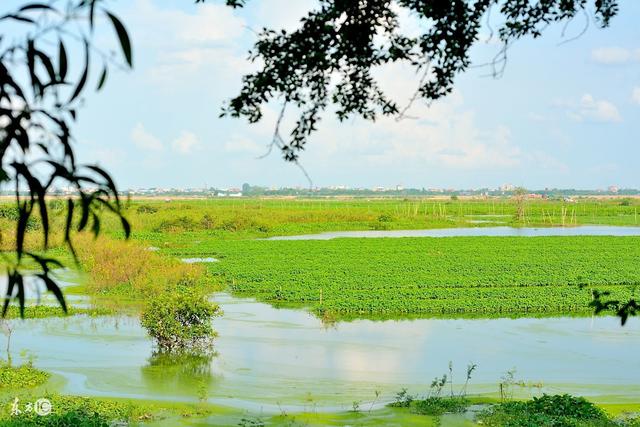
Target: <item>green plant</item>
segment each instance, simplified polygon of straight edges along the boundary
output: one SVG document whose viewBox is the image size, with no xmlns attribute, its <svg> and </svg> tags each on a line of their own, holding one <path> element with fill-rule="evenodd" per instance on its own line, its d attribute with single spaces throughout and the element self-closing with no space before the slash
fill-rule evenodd
<svg viewBox="0 0 640 427">
<path fill-rule="evenodd" d="M 136 212 L 139 214 L 153 214 L 157 212 L 158 212 L 158 208 L 154 206 L 150 205 L 141 205 L 137 207 Z"/>
<path fill-rule="evenodd" d="M 216 335 L 211 323 L 213 318 L 220 315 L 221 311 L 218 305 L 209 301 L 206 296 L 190 288 L 191 282 L 186 280 L 178 284 L 173 292 L 169 291 L 152 298 L 141 315 L 141 322 L 160 349 L 167 350 L 196 347 L 206 347 Z"/>
<path fill-rule="evenodd" d="M 403 388 L 400 392 L 397 393 L 393 402 L 388 405 L 394 407 L 402 407 L 406 408 L 410 407 L 412 403 L 415 399 L 414 395 L 409 394 L 407 389 Z"/>
<path fill-rule="evenodd" d="M 18 366 L 13 366 L 6 362 L 0 362 L 0 389 L 19 389 L 35 387 L 45 383 L 51 375 L 34 367 L 31 362 Z"/>
<path fill-rule="evenodd" d="M 456 397 L 437 397 L 433 396 L 423 400 L 416 400 L 413 405 L 415 412 L 423 415 L 440 416 L 446 413 L 459 413 L 464 412 L 470 403 L 469 400 L 464 397 L 454 396 Z"/>
<path fill-rule="evenodd" d="M 387 214 L 380 214 L 378 218 L 378 222 L 384 223 L 387 222 L 391 222 L 393 221 L 393 217 L 391 215 Z"/>
<path fill-rule="evenodd" d="M 618 425 L 607 417 L 604 411 L 582 397 L 576 397 L 569 395 L 545 395 L 525 402 L 515 401 L 504 402 L 493 406 L 479 413 L 477 417 L 478 421 L 487 426 L 522 427 L 528 426 L 545 427 L 613 426 Z"/>
<path fill-rule="evenodd" d="M 501 377 L 501 381 L 499 383 L 499 388 L 500 398 L 502 401 L 511 400 L 513 397 L 515 390 L 514 390 L 517 385 L 522 387 L 525 385 L 523 381 L 515 379 L 516 369 L 515 367 L 509 370 Z"/>
</svg>

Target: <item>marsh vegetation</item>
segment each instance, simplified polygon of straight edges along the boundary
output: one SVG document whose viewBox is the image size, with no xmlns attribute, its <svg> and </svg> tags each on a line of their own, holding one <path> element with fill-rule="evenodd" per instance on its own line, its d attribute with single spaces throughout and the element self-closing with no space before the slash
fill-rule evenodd
<svg viewBox="0 0 640 427">
<path fill-rule="evenodd" d="M 46 299 L 43 306 L 30 299 L 23 321 L 15 319 L 17 329 L 11 332 L 13 365 L 6 371 L 57 372 L 19 388 L 24 399 L 44 389 L 61 405 L 55 420 L 99 425 L 117 420 L 171 425 L 178 418 L 187 425 L 190 418 L 234 425 L 340 425 L 347 423 L 370 425 L 419 425 L 443 423 L 504 425 L 567 425 L 623 423 L 619 413 L 640 410 L 628 401 L 640 397 L 632 361 L 620 355 L 618 364 L 608 367 L 607 379 L 587 374 L 595 357 L 605 364 L 605 353 L 630 344 L 636 337 L 635 323 L 616 333 L 620 323 L 609 317 L 595 320 L 606 327 L 600 330 L 587 327 L 589 318 L 561 319 L 557 316 L 592 316 L 593 290 L 608 292 L 610 298 L 622 301 L 633 297 L 638 282 L 638 237 L 607 236 L 398 238 L 394 239 L 350 238 L 327 240 L 262 240 L 267 237 L 353 230 L 407 230 L 461 227 L 525 226 L 636 225 L 636 201 L 582 199 L 573 205 L 561 201 L 463 200 L 257 200 L 133 201 L 125 207 L 134 228 L 131 240 L 125 241 L 117 223 L 105 221 L 101 238 L 79 234 L 74 284 L 64 287 L 72 317 L 55 320 L 63 312 Z M 479 356 L 479 383 L 468 385 L 475 368 L 453 380 L 452 370 L 430 382 L 449 356 L 460 366 L 482 344 L 470 336 L 504 345 L 502 353 Z M 567 375 L 559 375 L 552 366 L 559 356 L 544 345 L 547 341 L 562 350 L 560 331 L 572 331 L 576 339 L 563 341 L 581 351 L 571 366 L 559 362 Z M 542 395 L 552 390 L 607 396 L 628 396 L 617 406 L 598 406 L 571 396 Z M 500 372 L 517 363 L 537 387 L 519 387 L 525 382 L 500 380 Z M 128 355 L 128 362 L 119 368 L 94 355 L 107 350 Z M 528 358 L 509 354 L 512 338 L 533 343 Z M 56 243 L 46 254 L 71 262 L 70 253 Z M 608 349 L 593 349 L 589 340 L 615 336 Z M 88 348 L 71 356 L 45 350 L 67 346 Z M 138 396 L 128 401 L 72 397 L 80 393 L 92 396 Z M 27 234 L 26 245 L 38 245 L 37 222 Z M 560 405 L 578 408 L 566 418 L 552 411 Z M 339 362 L 331 368 L 315 352 L 332 354 Z M 374 353 L 381 358 L 373 367 L 362 359 Z M 188 400 L 186 404 L 160 405 L 157 400 Z M 403 348 L 416 345 L 416 336 L 422 344 L 402 357 Z M 430 344 L 436 345 L 443 356 L 435 359 Z M 269 408 L 265 414 L 256 414 L 256 404 Z M 43 345 L 34 345 L 31 336 L 42 336 Z M 380 341 L 390 346 L 384 351 L 373 343 Z M 9 317 L 20 316 L 17 308 L 10 308 Z M 6 399 L 18 389 L 7 388 Z M 59 338 L 44 338 L 54 330 Z M 487 326 L 495 335 L 482 335 Z M 601 315 L 615 313 L 613 305 Z M 60 238 L 52 228 L 52 242 Z M 51 222 L 64 220 L 53 214 Z"/>
</svg>

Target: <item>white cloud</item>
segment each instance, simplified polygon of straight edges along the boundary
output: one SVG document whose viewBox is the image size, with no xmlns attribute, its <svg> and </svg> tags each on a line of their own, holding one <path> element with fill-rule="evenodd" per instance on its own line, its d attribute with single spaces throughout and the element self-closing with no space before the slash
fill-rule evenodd
<svg viewBox="0 0 640 427">
<path fill-rule="evenodd" d="M 153 83 L 159 83 L 163 89 L 173 89 L 186 86 L 194 80 L 205 81 L 205 79 L 217 80 L 238 75 L 245 72 L 249 66 L 246 56 L 247 46 L 242 44 L 243 34 L 247 33 L 246 22 L 231 8 L 223 4 L 211 2 L 203 5 L 193 5 L 185 10 L 160 4 L 157 0 L 136 0 L 130 12 L 135 46 L 140 46 L 145 53 L 152 52 L 151 64 L 146 71 Z M 196 76 L 197 71 L 202 73 Z"/>
<path fill-rule="evenodd" d="M 632 91 L 632 101 L 636 104 L 640 105 L 640 87 L 634 87 Z"/>
<path fill-rule="evenodd" d="M 640 60 L 640 49 L 633 50 L 620 47 L 603 47 L 599 48 L 593 49 L 591 53 L 591 58 L 594 62 L 605 65 L 617 65 L 626 64 L 631 62 Z"/>
<path fill-rule="evenodd" d="M 200 141 L 194 133 L 187 131 L 183 131 L 178 138 L 174 140 L 172 144 L 172 148 L 176 151 L 181 154 L 189 154 L 200 147 Z"/>
<path fill-rule="evenodd" d="M 210 3 L 192 7 L 190 14 L 177 8 L 161 7 L 155 0 L 137 0 L 134 4 L 131 15 L 135 20 L 136 33 L 140 42 L 146 45 L 152 45 L 160 47 L 218 43 L 235 40 L 243 33 L 245 23 L 243 19 L 235 15 L 233 9 L 223 4 Z"/>
<path fill-rule="evenodd" d="M 268 145 L 259 144 L 251 139 L 237 136 L 233 136 L 231 140 L 227 141 L 224 145 L 225 152 L 238 153 L 247 153 L 255 156 L 259 156 L 266 153 L 268 149 Z"/>
<path fill-rule="evenodd" d="M 609 101 L 595 98 L 590 94 L 587 93 L 582 96 L 578 102 L 558 100 L 554 102 L 554 105 L 567 110 L 567 115 L 574 120 L 579 122 L 586 121 L 605 123 L 616 123 L 622 121 L 622 117 L 616 105 Z"/>
<path fill-rule="evenodd" d="M 136 146 L 144 150 L 158 151 L 162 151 L 164 147 L 161 141 L 152 134 L 147 131 L 144 127 L 142 123 L 137 123 L 133 129 L 131 133 L 131 139 Z"/>
</svg>

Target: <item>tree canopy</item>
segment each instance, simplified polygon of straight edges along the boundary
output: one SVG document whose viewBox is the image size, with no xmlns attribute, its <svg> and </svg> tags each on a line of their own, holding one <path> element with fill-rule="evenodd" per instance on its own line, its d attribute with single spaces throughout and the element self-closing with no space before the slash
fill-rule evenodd
<svg viewBox="0 0 640 427">
<path fill-rule="evenodd" d="M 316 130 L 323 112 L 332 104 L 340 121 L 355 115 L 374 121 L 378 115 L 402 115 L 407 110 L 381 89 L 373 74 L 374 68 L 391 63 L 405 63 L 417 69 L 416 92 L 411 102 L 419 98 L 429 102 L 450 94 L 456 76 L 471 66 L 470 50 L 479 40 L 483 23 L 502 46 L 489 65 L 494 76 L 503 73 L 509 47 L 517 40 L 526 36 L 538 38 L 550 24 L 562 23 L 566 25 L 583 14 L 587 23 L 593 19 L 599 27 L 607 27 L 618 11 L 617 0 L 453 0 L 449 1 L 413 0 L 321 0 L 317 9 L 311 11 L 302 19 L 298 28 L 290 32 L 265 28 L 259 34 L 249 59 L 260 64 L 259 70 L 243 77 L 241 92 L 223 108 L 223 115 L 246 118 L 253 123 L 262 119 L 264 105 L 275 98 L 282 101 L 282 114 L 286 105 L 292 104 L 301 111 L 289 139 L 282 138 L 277 128 L 274 143 L 280 148 L 286 160 L 296 161 L 310 134 Z M 420 21 L 422 33 L 409 35 L 398 19 L 401 11 Z M 244 5 L 246 0 L 228 2 L 237 7 Z M 499 21 L 494 30 L 493 21 Z"/>
</svg>

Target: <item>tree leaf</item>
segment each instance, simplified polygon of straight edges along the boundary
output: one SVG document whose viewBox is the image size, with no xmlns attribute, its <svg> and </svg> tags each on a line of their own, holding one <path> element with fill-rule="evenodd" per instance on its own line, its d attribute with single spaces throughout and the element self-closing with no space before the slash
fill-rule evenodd
<svg viewBox="0 0 640 427">
<path fill-rule="evenodd" d="M 48 10 L 55 11 L 55 9 L 48 5 L 43 3 L 31 3 L 20 8 L 19 10 L 20 12 L 30 10 L 41 10 L 43 9 Z"/>
<path fill-rule="evenodd" d="M 89 43 L 85 38 L 84 42 L 85 46 L 85 65 L 81 76 L 71 97 L 67 103 L 70 103 L 78 97 L 82 91 L 87 81 L 89 70 L 90 55 L 89 48 Z"/>
<path fill-rule="evenodd" d="M 105 65 L 102 72 L 100 77 L 98 83 L 96 90 L 99 91 L 102 89 L 107 79 L 108 67 Z"/>
<path fill-rule="evenodd" d="M 66 313 L 68 312 L 65 300 L 63 295 L 58 285 L 46 274 L 41 274 L 37 276 L 39 276 L 44 282 L 48 291 L 52 292 L 60 304 L 64 312 Z"/>
<path fill-rule="evenodd" d="M 105 12 L 111 21 L 113 25 L 119 39 L 122 51 L 125 57 L 127 64 L 131 67 L 133 66 L 132 57 L 132 51 L 130 39 L 125 27 L 119 19 L 108 11 Z"/>
<path fill-rule="evenodd" d="M 66 77 L 68 69 L 68 65 L 66 49 L 62 40 L 59 40 L 59 70 L 58 72 L 60 81 L 64 81 Z"/>
</svg>

